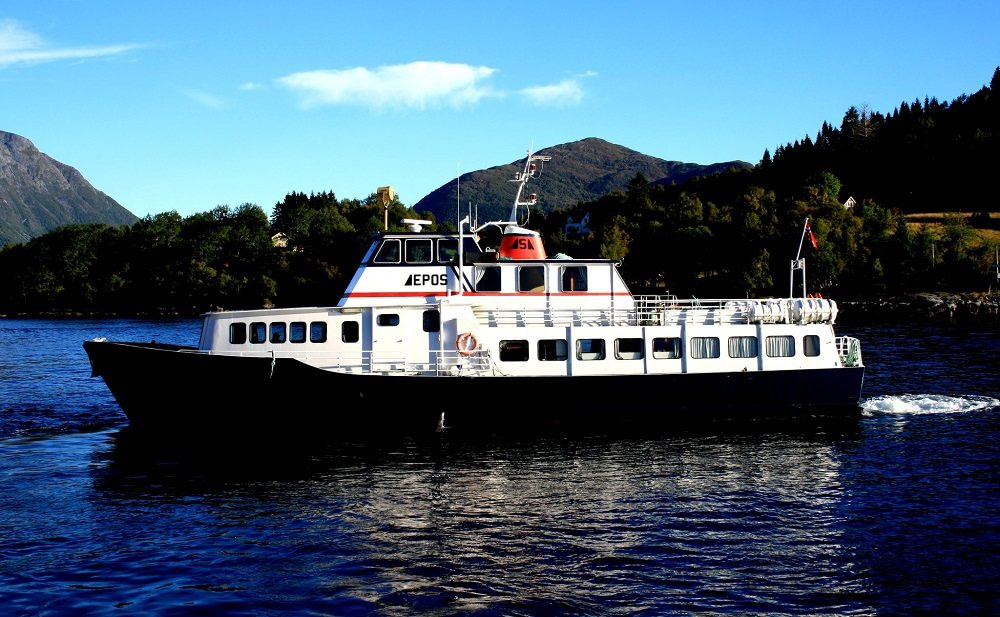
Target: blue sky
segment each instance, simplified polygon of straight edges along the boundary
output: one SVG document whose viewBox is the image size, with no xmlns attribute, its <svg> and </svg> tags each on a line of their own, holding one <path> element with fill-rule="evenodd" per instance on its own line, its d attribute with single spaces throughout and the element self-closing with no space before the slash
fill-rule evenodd
<svg viewBox="0 0 1000 617">
<path fill-rule="evenodd" d="M 140 217 L 174 209 L 185 216 L 224 204 L 256 203 L 267 212 L 290 191 L 334 191 L 341 198 L 362 198 L 388 183 L 409 206 L 457 174 L 519 159 L 532 144 L 537 149 L 594 136 L 664 159 L 705 164 L 730 160 L 759 161 L 764 150 L 816 133 L 824 120 L 837 125 L 850 105 L 888 113 L 902 101 L 935 97 L 944 102 L 987 85 L 1000 58 L 1000 2 L 672 2 L 394 2 L 186 2 L 6 0 L 0 6 L 0 129 L 25 136 L 51 157 L 77 168 L 90 182 Z"/>
</svg>

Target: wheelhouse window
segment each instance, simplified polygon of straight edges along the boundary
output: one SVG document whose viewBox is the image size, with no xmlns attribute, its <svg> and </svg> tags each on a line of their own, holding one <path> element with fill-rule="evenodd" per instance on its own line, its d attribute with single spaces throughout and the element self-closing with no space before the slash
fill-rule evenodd
<svg viewBox="0 0 1000 617">
<path fill-rule="evenodd" d="M 500 291 L 501 285 L 500 266 L 482 266 L 476 265 L 476 291 Z"/>
<path fill-rule="evenodd" d="M 252 322 L 250 325 L 250 342 L 253 344 L 261 344 L 267 342 L 267 325 L 263 322 Z"/>
<path fill-rule="evenodd" d="M 758 340 L 756 336 L 736 336 L 728 338 L 728 353 L 730 358 L 754 358 L 758 356 Z"/>
<path fill-rule="evenodd" d="M 374 261 L 377 263 L 399 263 L 400 259 L 400 241 L 397 239 L 386 239 L 376 254 Z"/>
<path fill-rule="evenodd" d="M 678 337 L 667 337 L 663 338 L 652 338 L 652 357 L 655 359 L 678 359 L 682 357 L 682 352 L 681 339 Z"/>
<path fill-rule="evenodd" d="M 270 342 L 273 344 L 280 344 L 286 342 L 286 331 L 287 325 L 283 322 L 274 322 L 270 324 Z"/>
<path fill-rule="evenodd" d="M 413 264 L 431 263 L 433 259 L 432 239 L 408 239 L 405 241 L 406 255 L 406 263 Z"/>
<path fill-rule="evenodd" d="M 341 341 L 347 343 L 355 343 L 359 341 L 359 334 L 360 330 L 358 321 L 342 321 L 341 328 Z"/>
<path fill-rule="evenodd" d="M 306 340 L 306 322 L 291 322 L 289 326 L 289 342 L 294 343 L 304 343 Z"/>
<path fill-rule="evenodd" d="M 786 336 L 768 336 L 765 340 L 765 352 L 768 357 L 791 357 L 795 355 L 795 340 L 793 336 L 788 335 Z"/>
<path fill-rule="evenodd" d="M 580 339 L 576 341 L 576 359 L 587 361 L 594 360 L 604 360 L 606 356 L 605 343 L 604 339 Z"/>
<path fill-rule="evenodd" d="M 805 335 L 803 338 L 803 348 L 805 356 L 812 357 L 820 356 L 820 344 L 818 335 Z"/>
<path fill-rule="evenodd" d="M 423 311 L 423 332 L 438 332 L 440 329 L 440 312 L 436 309 L 432 309 Z"/>
<path fill-rule="evenodd" d="M 544 293 L 545 289 L 544 272 L 544 266 L 523 266 L 518 268 L 518 291 L 524 293 Z"/>
<path fill-rule="evenodd" d="M 565 339 L 547 339 L 538 341 L 538 359 L 542 361 L 565 361 L 568 357 L 568 347 Z"/>
<path fill-rule="evenodd" d="M 587 266 L 563 266 L 561 270 L 562 291 L 587 291 L 588 287 L 587 282 Z"/>
<path fill-rule="evenodd" d="M 231 323 L 229 336 L 231 344 L 244 344 L 247 340 L 247 328 L 246 323 L 239 322 L 241 323 Z"/>
<path fill-rule="evenodd" d="M 505 362 L 526 361 L 529 359 L 529 350 L 528 341 L 524 340 L 501 340 L 499 347 L 500 352 L 499 355 L 500 360 Z"/>
<path fill-rule="evenodd" d="M 620 360 L 639 360 L 643 358 L 644 347 L 642 338 L 625 338 L 623 339 L 616 339 L 615 344 L 615 357 Z"/>
<path fill-rule="evenodd" d="M 458 253 L 458 240 L 453 238 L 443 238 L 438 240 L 438 248 L 437 261 L 444 263 L 451 263 L 457 261 Z"/>
<path fill-rule="evenodd" d="M 400 318 L 398 314 L 383 313 L 378 315 L 377 320 L 377 326 L 398 326 L 400 322 Z"/>
<path fill-rule="evenodd" d="M 690 343 L 690 354 L 693 359 L 711 359 L 720 357 L 720 342 L 718 337 L 692 337 Z"/>
<path fill-rule="evenodd" d="M 327 326 L 326 322 L 319 321 L 321 322 L 310 322 L 310 333 L 309 335 L 311 343 L 324 343 L 327 339 Z"/>
</svg>

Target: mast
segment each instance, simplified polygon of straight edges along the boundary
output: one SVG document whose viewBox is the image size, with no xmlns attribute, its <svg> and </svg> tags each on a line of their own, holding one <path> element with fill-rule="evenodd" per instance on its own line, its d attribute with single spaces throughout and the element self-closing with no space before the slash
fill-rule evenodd
<svg viewBox="0 0 1000 617">
<path fill-rule="evenodd" d="M 518 207 L 524 206 L 526 210 L 531 206 L 537 204 L 537 195 L 533 193 L 522 199 L 525 186 L 530 178 L 534 178 L 539 170 L 536 161 L 541 163 L 551 160 L 550 156 L 532 154 L 531 150 L 529 149 L 526 157 L 523 171 L 515 174 L 515 178 L 510 181 L 519 183 L 511 213 L 507 222 L 515 225 L 519 225 L 517 218 Z M 525 219 L 525 225 L 530 214 Z"/>
<path fill-rule="evenodd" d="M 523 228 L 530 215 L 529 207 L 538 203 L 537 195 L 533 193 L 525 195 L 525 187 L 530 179 L 537 177 L 541 163 L 551 160 L 550 156 L 533 154 L 529 148 L 522 171 L 516 172 L 512 182 L 517 183 L 517 190 L 508 220 L 492 221 L 474 227 L 471 231 L 477 233 L 490 226 L 495 226 L 501 230 L 501 241 L 498 257 L 502 259 L 545 259 L 546 255 L 539 232 Z M 523 223 L 518 221 L 518 210 L 521 206 L 525 208 L 526 216 Z"/>
</svg>

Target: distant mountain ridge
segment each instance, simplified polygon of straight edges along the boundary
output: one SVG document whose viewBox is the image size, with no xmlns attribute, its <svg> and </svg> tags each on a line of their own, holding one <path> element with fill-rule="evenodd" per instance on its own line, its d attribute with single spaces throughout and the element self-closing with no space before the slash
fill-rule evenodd
<svg viewBox="0 0 1000 617">
<path fill-rule="evenodd" d="M 61 226 L 76 223 L 104 223 L 115 226 L 135 223 L 138 218 L 110 197 L 92 186 L 77 169 L 55 160 L 38 150 L 30 140 L 16 134 L 0 131 L 0 245 L 19 243 Z"/>
<path fill-rule="evenodd" d="M 535 153 L 553 157 L 543 167 L 538 177 L 530 182 L 528 188 L 539 195 L 538 209 L 543 212 L 572 208 L 580 202 L 592 201 L 614 191 L 624 191 L 638 172 L 653 184 L 681 182 L 691 178 L 710 175 L 733 168 L 751 168 L 751 164 L 741 161 L 735 161 L 705 165 L 662 160 L 597 138 L 592 137 L 543 149 Z M 522 158 L 511 163 L 460 175 L 462 213 L 471 204 L 478 207 L 480 222 L 507 217 L 512 206 L 516 190 L 514 183 L 508 181 L 524 167 Z M 432 212 L 439 221 L 454 221 L 456 213 L 456 183 L 452 181 L 429 193 L 412 207 L 419 212 Z"/>
</svg>

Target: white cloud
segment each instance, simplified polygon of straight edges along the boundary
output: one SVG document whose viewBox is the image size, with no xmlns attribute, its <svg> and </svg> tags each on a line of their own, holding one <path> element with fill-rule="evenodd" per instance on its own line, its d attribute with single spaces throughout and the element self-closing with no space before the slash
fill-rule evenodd
<svg viewBox="0 0 1000 617">
<path fill-rule="evenodd" d="M 573 77 L 554 84 L 539 86 L 534 86 L 521 89 L 519 93 L 537 105 L 552 106 L 566 106 L 578 104 L 582 101 L 584 94 L 580 79 L 593 76 L 597 74 L 589 70 Z"/>
<path fill-rule="evenodd" d="M 260 84 L 253 82 L 247 82 L 240 85 L 239 88 L 241 90 L 248 91 L 257 90 L 261 88 Z"/>
<path fill-rule="evenodd" d="M 70 59 L 79 59 L 100 57 L 119 54 L 141 46 L 135 45 L 114 45 L 90 47 L 51 47 L 40 37 L 34 33 L 24 29 L 17 21 L 3 18 L 0 22 L 0 67 L 23 63 L 39 63 Z"/>
<path fill-rule="evenodd" d="M 320 70 L 294 73 L 275 80 L 280 84 L 300 94 L 303 107 L 350 104 L 378 108 L 390 107 L 423 109 L 429 106 L 458 107 L 476 102 L 493 92 L 484 82 L 497 70 L 489 67 L 445 62 L 419 61 L 399 65 L 383 66 L 373 69 L 362 67 L 333 70 Z"/>
<path fill-rule="evenodd" d="M 183 92 L 187 97 L 200 104 L 211 109 L 215 109 L 218 110 L 226 107 L 226 102 L 221 98 L 203 91 L 191 90 Z"/>
</svg>

